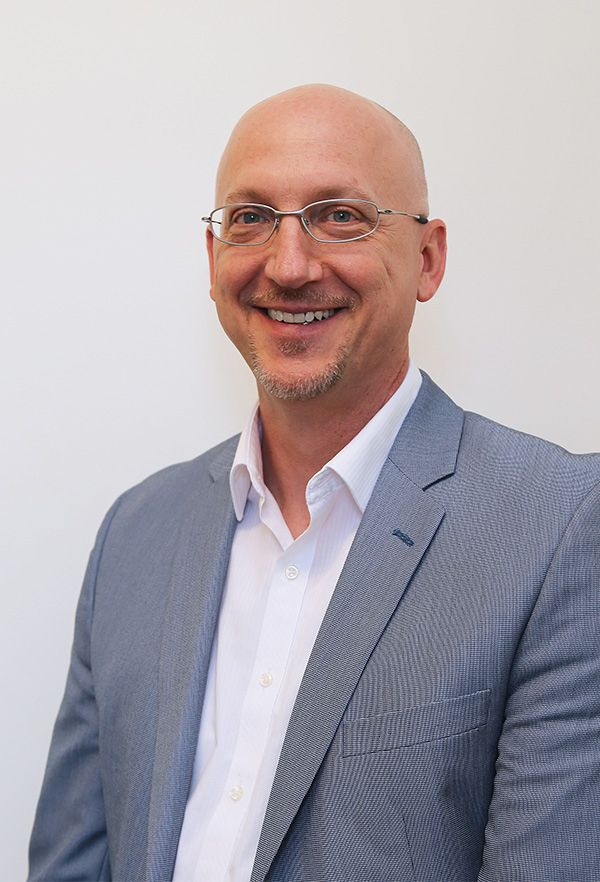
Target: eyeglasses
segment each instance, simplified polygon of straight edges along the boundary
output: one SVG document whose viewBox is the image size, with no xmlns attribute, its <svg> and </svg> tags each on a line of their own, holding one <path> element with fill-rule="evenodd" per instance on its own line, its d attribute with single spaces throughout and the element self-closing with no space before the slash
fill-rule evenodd
<svg viewBox="0 0 600 882">
<path fill-rule="evenodd" d="M 298 211 L 278 211 L 269 206 L 258 204 L 237 203 L 214 209 L 203 221 L 208 223 L 215 238 L 228 244 L 244 246 L 262 245 L 267 242 L 279 225 L 281 217 L 290 216 L 298 217 L 304 230 L 315 240 L 322 243 L 355 241 L 370 235 L 378 228 L 381 215 L 401 215 L 413 218 L 423 225 L 429 222 L 425 215 L 387 209 L 379 209 L 376 204 L 366 200 L 341 198 L 334 200 L 325 200 L 312 203 Z"/>
</svg>

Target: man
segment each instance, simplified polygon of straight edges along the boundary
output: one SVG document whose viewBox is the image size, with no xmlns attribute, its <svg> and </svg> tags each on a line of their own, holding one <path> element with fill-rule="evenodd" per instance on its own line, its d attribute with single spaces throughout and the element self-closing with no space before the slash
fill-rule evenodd
<svg viewBox="0 0 600 882">
<path fill-rule="evenodd" d="M 306 86 L 277 95 L 249 111 L 234 130 L 218 171 L 216 205 L 207 229 L 212 293 L 223 327 L 257 376 L 259 407 L 241 435 L 188 464 L 162 471 L 118 500 L 101 528 L 80 601 L 70 676 L 55 733 L 31 847 L 31 879 L 273 882 L 576 880 L 600 880 L 600 630 L 599 626 L 600 457 L 580 457 L 459 410 L 409 359 L 408 334 L 416 302 L 431 299 L 444 275 L 445 224 L 429 219 L 421 156 L 410 132 L 386 110 L 350 92 L 327 86 Z"/>
</svg>

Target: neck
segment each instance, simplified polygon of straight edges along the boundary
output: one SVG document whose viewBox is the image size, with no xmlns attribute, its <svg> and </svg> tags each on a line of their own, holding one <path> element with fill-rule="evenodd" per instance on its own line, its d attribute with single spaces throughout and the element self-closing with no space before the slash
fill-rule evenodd
<svg viewBox="0 0 600 882">
<path fill-rule="evenodd" d="M 259 399 L 262 427 L 262 452 L 264 481 L 276 500 L 293 537 L 297 538 L 308 526 L 310 518 L 305 496 L 307 482 L 315 474 L 357 435 L 399 387 L 406 374 L 407 365 L 385 391 L 371 389 L 369 394 L 362 394 L 359 401 L 352 395 L 352 401 L 344 400 L 343 391 L 334 387 L 326 393 L 304 401 L 289 401 L 274 398 L 259 388 Z"/>
</svg>

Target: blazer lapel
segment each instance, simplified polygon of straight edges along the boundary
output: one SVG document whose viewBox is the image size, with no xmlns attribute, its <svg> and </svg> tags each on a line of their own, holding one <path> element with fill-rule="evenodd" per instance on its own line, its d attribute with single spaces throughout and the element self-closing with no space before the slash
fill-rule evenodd
<svg viewBox="0 0 600 882">
<path fill-rule="evenodd" d="M 177 555 L 173 568 L 169 600 L 164 621 L 159 672 L 159 702 L 155 754 L 152 778 L 148 835 L 148 852 L 145 879 L 160 882 L 171 878 L 195 756 L 200 719 L 211 652 L 232 540 L 236 524 L 229 487 L 228 476 L 235 446 L 222 452 L 211 468 L 213 482 L 203 494 L 201 507 L 193 500 L 183 521 Z"/>
<path fill-rule="evenodd" d="M 464 414 L 424 375 L 423 387 L 400 432 L 379 477 L 323 621 L 304 675 L 287 731 L 267 808 L 252 875 L 251 882 L 262 882 L 323 760 L 362 672 L 383 631 L 394 612 L 420 560 L 431 542 L 444 515 L 444 509 L 423 491 L 426 487 L 454 471 Z"/>
</svg>

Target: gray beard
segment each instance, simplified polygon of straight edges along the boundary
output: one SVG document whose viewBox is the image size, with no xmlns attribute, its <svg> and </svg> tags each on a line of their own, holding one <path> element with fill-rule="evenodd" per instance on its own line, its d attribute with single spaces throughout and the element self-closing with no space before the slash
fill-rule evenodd
<svg viewBox="0 0 600 882">
<path fill-rule="evenodd" d="M 283 379 L 272 372 L 265 370 L 261 363 L 259 354 L 251 341 L 250 346 L 250 359 L 249 364 L 258 383 L 266 392 L 281 400 L 309 400 L 329 390 L 342 376 L 348 357 L 347 347 L 342 347 L 338 352 L 335 359 L 321 372 L 305 377 Z"/>
</svg>

